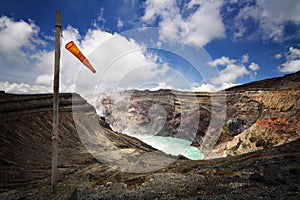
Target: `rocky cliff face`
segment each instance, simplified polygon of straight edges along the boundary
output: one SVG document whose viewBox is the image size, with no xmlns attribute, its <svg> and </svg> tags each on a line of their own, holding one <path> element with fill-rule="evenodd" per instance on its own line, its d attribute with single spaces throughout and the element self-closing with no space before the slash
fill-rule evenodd
<svg viewBox="0 0 300 200">
<path fill-rule="evenodd" d="M 174 199 L 251 199 L 255 198 L 270 199 L 299 199 L 299 181 L 300 140 L 269 148 L 268 140 L 261 141 L 267 148 L 246 154 L 216 159 L 193 161 L 178 157 L 171 162 L 163 163 L 167 160 L 157 159 L 158 155 L 169 157 L 136 139 L 110 130 L 108 124 L 96 114 L 96 110 L 77 94 L 60 94 L 58 187 L 56 193 L 52 193 L 50 181 L 51 173 L 52 94 L 34 95 L 22 95 L 6 94 L 2 92 L 0 96 L 0 199 Z M 296 92 L 290 91 L 291 104 L 287 103 L 279 107 L 271 103 L 277 99 L 280 103 L 282 94 L 275 97 L 272 92 L 269 99 L 264 98 L 268 93 L 257 93 L 255 98 L 251 92 L 246 94 L 259 103 L 246 100 L 245 93 L 234 93 L 230 94 L 234 101 L 231 105 L 238 105 L 231 111 L 227 110 L 227 116 L 231 115 L 238 119 L 230 121 L 226 120 L 228 127 L 222 126 L 222 133 L 217 142 L 218 146 L 239 136 L 244 132 L 250 142 L 253 141 L 246 131 L 253 126 L 261 127 L 265 130 L 271 129 L 281 130 L 283 125 L 288 127 L 283 135 L 290 134 L 295 130 L 289 123 L 294 123 L 299 113 L 296 108 L 299 99 Z M 180 101 L 172 102 L 171 94 L 166 101 L 149 109 L 150 117 L 145 119 L 144 124 L 149 124 L 148 119 L 152 120 L 155 115 L 156 111 L 162 110 L 160 114 L 163 120 L 166 115 L 169 122 L 158 127 L 167 130 L 178 128 L 182 122 L 178 121 L 179 113 L 185 99 L 195 100 L 194 97 L 184 98 L 179 95 Z M 209 128 L 211 118 L 204 114 L 213 111 L 210 104 L 212 97 L 206 94 L 198 94 L 197 101 L 202 107 L 197 106 L 202 118 L 198 122 L 197 130 L 207 130 L 203 132 L 196 132 L 194 146 L 201 145 L 201 140 Z M 274 115 L 278 113 L 295 114 L 294 118 L 290 116 L 287 121 L 277 121 L 263 120 L 262 116 Z M 130 113 L 137 117 L 135 123 L 140 124 L 141 119 L 148 114 L 136 111 L 139 107 L 130 106 Z M 136 166 L 153 169 L 159 165 L 158 169 L 146 173 L 137 171 L 132 173 Z M 188 127 L 193 124 L 188 121 L 183 127 L 174 131 L 171 135 L 176 136 L 180 130 L 195 130 Z M 108 112 L 108 122 L 116 120 Z M 142 107 L 152 107 L 144 103 L 134 104 Z M 215 153 L 224 152 L 221 148 L 215 148 Z M 248 118 L 242 116 L 250 111 L 252 115 Z M 187 111 L 193 104 L 185 104 Z M 244 109 L 239 108 L 243 105 L 249 105 Z M 220 104 L 214 112 L 223 107 Z M 126 172 L 123 163 L 128 167 Z M 145 159 L 144 154 L 150 155 Z M 136 100 L 140 95 L 135 95 Z M 154 157 L 152 152 L 156 153 Z"/>
<path fill-rule="evenodd" d="M 300 138 L 300 73 L 298 73 L 277 78 L 252 83 L 232 88 L 218 93 L 182 92 L 170 90 L 150 91 L 128 91 L 121 93 L 108 95 L 102 98 L 101 105 L 104 117 L 113 130 L 119 132 L 130 131 L 132 135 L 149 134 L 155 134 L 165 136 L 178 137 L 191 141 L 193 146 L 198 147 L 202 152 L 206 153 L 206 158 L 221 157 L 246 153 L 265 148 L 282 144 L 296 140 Z"/>
<path fill-rule="evenodd" d="M 285 90 L 267 91 L 262 91 L 227 92 L 227 117 L 218 144 L 213 150 L 211 155 L 224 156 L 241 154 L 268 147 L 279 145 L 299 139 L 300 135 L 300 90 Z"/>
<path fill-rule="evenodd" d="M 3 192 L 22 187 L 26 187 L 33 188 L 50 184 L 51 171 L 52 119 L 52 105 L 53 97 L 51 94 L 31 95 L 19 95 L 0 93 L 0 153 L 1 157 L 0 166 L 0 192 Z M 81 169 L 97 165 L 99 169 L 103 170 L 105 175 L 108 175 L 109 167 L 116 165 L 116 169 L 121 166 L 118 162 L 127 163 L 133 153 L 138 155 L 147 152 L 152 152 L 154 149 L 134 138 L 113 132 L 105 127 L 108 125 L 96 114 L 95 109 L 77 94 L 60 94 L 59 137 L 58 169 L 60 181 L 68 179 L 70 174 L 74 174 Z M 96 160 L 97 155 L 102 153 L 109 153 L 110 164 L 106 163 L 102 165 L 99 160 Z M 84 144 L 85 138 L 90 138 L 89 145 Z M 103 156 L 102 162 L 105 162 L 107 157 Z M 156 165 L 157 163 L 151 161 L 150 165 Z M 121 173 L 115 171 L 115 175 Z M 143 162 L 150 162 L 148 159 Z"/>
</svg>

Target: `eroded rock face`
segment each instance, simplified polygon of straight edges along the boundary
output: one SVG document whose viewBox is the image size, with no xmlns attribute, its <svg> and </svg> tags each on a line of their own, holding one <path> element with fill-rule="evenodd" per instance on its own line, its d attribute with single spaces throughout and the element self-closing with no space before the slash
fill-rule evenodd
<svg viewBox="0 0 300 200">
<path fill-rule="evenodd" d="M 52 106 L 53 98 L 52 94 L 30 95 L 19 95 L 0 93 L 0 154 L 1 158 L 0 165 L 0 193 L 15 189 L 27 187 L 33 188 L 51 184 L 51 159 L 52 155 L 51 151 L 52 141 Z M 60 182 L 71 178 L 68 176 L 92 165 L 97 165 L 99 170 L 107 170 L 116 164 L 116 169 L 126 163 L 131 163 L 134 168 L 135 160 L 130 160 L 132 156 L 150 152 L 157 151 L 151 147 L 136 139 L 128 136 L 116 133 L 106 128 L 107 124 L 97 115 L 95 109 L 77 94 L 60 94 L 59 126 L 58 157 L 58 178 Z M 158 164 L 153 160 L 144 159 L 143 162 L 156 166 Z M 121 173 L 116 171 L 105 174 L 113 176 Z M 84 143 L 84 138 L 90 138 L 88 145 Z M 102 163 L 95 158 L 102 156 Z M 103 154 L 109 154 L 106 158 Z M 111 163 L 106 160 L 108 158 Z"/>
<path fill-rule="evenodd" d="M 205 131 L 209 125 L 210 117 L 210 96 L 206 93 L 201 94 L 201 101 L 204 103 L 199 107 L 199 101 L 195 93 L 185 93 L 168 90 L 161 90 L 159 91 L 127 91 L 117 94 L 117 101 L 115 98 L 116 94 L 104 96 L 101 101 L 101 105 L 103 108 L 103 116 L 113 129 L 114 130 L 122 133 L 125 129 L 135 128 L 136 134 L 157 134 L 163 136 L 172 136 L 176 137 L 179 131 L 186 132 L 190 129 Z M 201 129 L 196 128 L 200 125 Z M 152 133 L 147 132 L 151 129 Z"/>
<path fill-rule="evenodd" d="M 203 150 L 210 149 L 216 144 L 221 130 L 223 126 L 221 122 L 225 120 L 226 104 L 226 96 L 223 94 L 216 94 L 212 97 L 208 93 L 204 93 L 182 92 L 170 90 L 160 90 L 158 91 L 127 91 L 116 94 L 107 95 L 102 98 L 101 104 L 103 112 L 103 116 L 114 131 L 122 133 L 129 133 L 134 136 L 151 136 L 153 135 L 179 138 L 190 141 L 193 145 Z M 214 105 L 210 104 L 213 97 Z M 204 134 L 209 131 L 212 134 Z M 222 100 L 224 102 L 218 102 Z"/>
<path fill-rule="evenodd" d="M 300 140 L 247 154 L 209 160 L 191 161 L 181 157 L 158 170 L 147 173 L 127 173 L 106 165 L 94 158 L 93 152 L 88 151 L 79 135 L 79 131 L 87 136 L 99 136 L 98 141 L 90 141 L 91 147 L 100 153 L 105 148 L 109 149 L 110 145 L 99 143 L 105 137 L 119 149 L 110 153 L 109 157 L 120 158 L 115 161 L 123 162 L 131 156 L 155 151 L 154 149 L 134 138 L 108 130 L 108 125 L 96 113 L 94 108 L 78 95 L 66 94 L 61 94 L 59 133 L 59 146 L 58 185 L 57 192 L 53 193 L 50 181 L 51 175 L 51 141 L 52 119 L 52 95 L 16 95 L 0 93 L 0 156 L 0 199 L 138 199 L 252 199 L 256 198 L 277 199 L 299 199 L 299 178 Z M 275 126 L 280 130 L 282 124 L 286 125 L 289 122 L 257 121 L 250 127 L 259 125 L 269 129 Z M 247 135 L 247 128 L 239 135 L 225 137 L 220 137 L 219 146 L 230 138 L 247 138 L 250 142 L 254 139 Z M 157 166 L 158 162 L 155 158 L 141 161 L 145 167 L 149 165 Z M 295 105 L 287 110 L 281 107 L 286 113 L 293 112 Z M 209 107 L 204 101 L 207 97 L 198 99 L 204 106 Z M 264 146 L 266 141 L 258 140 L 255 144 Z M 287 133 L 292 129 L 292 125 L 288 125 Z M 136 164 L 137 159 L 131 160 L 132 164 Z M 75 120 L 81 122 L 76 125 Z M 206 108 L 206 112 L 211 110 Z"/>
<path fill-rule="evenodd" d="M 236 99 L 234 103 L 232 101 L 228 104 L 227 119 L 228 119 L 224 126 L 221 137 L 218 144 L 211 155 L 219 155 L 224 156 L 241 154 L 256 150 L 278 145 L 293 141 L 300 137 L 300 117 L 299 106 L 300 90 L 279 90 L 276 91 L 241 92 L 227 95 L 232 99 Z M 244 102 L 245 96 L 248 98 L 247 102 Z"/>
<path fill-rule="evenodd" d="M 114 97 L 109 95 L 102 98 L 103 116 L 115 131 L 122 132 L 130 130 L 133 134 L 155 134 L 163 136 L 179 137 L 191 141 L 192 145 L 197 147 L 202 151 L 206 153 L 206 158 L 209 158 L 232 155 L 237 155 L 261 149 L 286 143 L 300 138 L 300 91 L 299 89 L 286 89 L 283 84 L 285 82 L 281 79 L 272 79 L 271 81 L 279 82 L 284 89 L 270 89 L 271 85 L 270 80 L 262 83 L 270 87 L 264 90 L 254 89 L 253 87 L 260 84 L 249 85 L 251 90 L 240 90 L 236 87 L 223 93 L 202 93 L 180 92 L 171 90 L 149 91 L 136 91 L 124 92 L 129 96 L 124 100 L 120 100 L 115 103 Z M 284 80 L 288 77 L 287 84 L 290 88 L 292 81 L 296 88 L 298 87 L 299 74 L 283 77 Z M 226 117 L 222 117 L 222 112 L 226 112 Z M 216 100 L 222 98 L 226 100 Z"/>
</svg>

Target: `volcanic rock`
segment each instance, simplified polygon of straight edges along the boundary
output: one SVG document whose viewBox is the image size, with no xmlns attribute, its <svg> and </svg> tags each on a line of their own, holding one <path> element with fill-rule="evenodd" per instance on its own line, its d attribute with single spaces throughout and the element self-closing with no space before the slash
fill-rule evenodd
<svg viewBox="0 0 300 200">
<path fill-rule="evenodd" d="M 0 152 L 1 156 L 0 165 L 0 199 L 254 199 L 300 199 L 300 178 L 299 174 L 300 164 L 299 114 L 299 89 L 280 90 L 276 89 L 256 90 L 238 90 L 234 91 L 226 90 L 226 117 L 222 124 L 218 138 L 205 160 L 192 161 L 180 156 L 169 163 L 158 169 L 146 172 L 121 171 L 120 164 L 130 161 L 134 164 L 138 163 L 146 167 L 160 165 L 163 160 L 152 159 L 138 160 L 131 160 L 135 156 L 155 152 L 168 157 L 167 155 L 132 137 L 111 130 L 112 124 L 116 119 L 113 112 L 107 114 L 111 119 L 100 117 L 96 112 L 95 108 L 89 104 L 77 94 L 60 94 L 59 139 L 58 181 L 56 192 L 52 192 L 50 179 L 51 172 L 52 102 L 53 98 L 52 94 L 27 95 L 6 94 L 0 91 Z M 159 128 L 159 134 L 177 135 L 179 131 L 190 130 L 188 126 L 194 124 L 188 120 L 200 115 L 192 111 L 192 116 L 185 115 L 195 104 L 187 105 L 182 110 L 182 105 L 197 102 L 201 114 L 196 127 L 196 135 L 193 139 L 194 145 L 203 148 L 203 138 L 215 141 L 214 135 L 205 138 L 206 134 L 214 129 L 209 125 L 212 119 L 222 119 L 222 111 L 218 117 L 211 117 L 211 113 L 216 111 L 223 106 L 218 103 L 215 109 L 211 107 L 212 102 L 225 94 L 196 93 L 196 102 L 193 94 L 189 93 L 168 91 L 168 98 L 160 103 L 160 98 L 164 98 L 165 91 L 158 91 L 159 96 L 154 102 L 150 92 L 135 93 L 133 100 L 143 102 L 134 104 L 119 113 L 134 113 L 133 117 L 137 116 L 135 123 L 145 125 L 153 125 L 149 119 L 155 119 L 155 111 L 162 109 L 159 115 L 166 123 L 154 128 Z M 104 153 L 108 154 L 115 162 L 109 163 L 98 157 Z M 182 124 L 182 115 L 187 116 L 184 126 L 179 129 Z M 297 76 L 288 76 L 293 80 L 297 80 Z M 127 169 L 131 169 L 136 165 L 129 165 Z M 161 130 L 174 132 L 168 133 L 160 132 Z M 188 134 L 183 134 L 184 137 L 189 138 Z M 143 111 L 143 107 L 150 108 Z M 138 95 L 144 95 L 143 99 Z M 221 158 L 207 159 L 215 157 Z"/>
<path fill-rule="evenodd" d="M 118 132 L 123 132 L 129 130 L 133 134 L 153 134 L 171 137 L 178 137 L 190 141 L 192 145 L 197 147 L 206 154 L 206 158 L 221 157 L 242 154 L 265 148 L 282 144 L 296 140 L 300 138 L 300 73 L 288 75 L 282 77 L 251 83 L 216 93 L 192 92 L 186 92 L 170 90 L 148 91 L 127 91 L 117 94 L 106 94 L 100 104 L 104 112 L 102 114 L 112 129 Z M 118 95 L 117 101 L 113 98 Z M 249 86 L 249 90 L 245 89 Z"/>
</svg>

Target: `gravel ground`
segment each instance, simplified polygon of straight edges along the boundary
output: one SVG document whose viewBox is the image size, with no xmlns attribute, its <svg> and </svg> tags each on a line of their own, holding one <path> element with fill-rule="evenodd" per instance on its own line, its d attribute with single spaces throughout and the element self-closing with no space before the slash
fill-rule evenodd
<svg viewBox="0 0 300 200">
<path fill-rule="evenodd" d="M 299 149 L 300 145 L 300 139 L 298 141 L 281 146 L 268 149 L 244 155 L 225 158 L 202 161 L 179 160 L 162 170 L 146 174 L 119 174 L 110 179 L 106 178 L 91 178 L 87 176 L 87 171 L 91 171 L 92 167 L 84 168 L 80 170 L 75 174 L 59 184 L 56 193 L 51 193 L 51 186 L 44 186 L 21 191 L 15 190 L 0 194 L 0 199 L 91 199 L 101 199 L 105 200 L 112 199 L 194 199 L 255 199 L 300 199 L 300 153 Z M 104 171 L 102 168 L 100 173 L 117 173 L 110 170 Z M 96 164 L 93 168 L 97 168 Z"/>
</svg>

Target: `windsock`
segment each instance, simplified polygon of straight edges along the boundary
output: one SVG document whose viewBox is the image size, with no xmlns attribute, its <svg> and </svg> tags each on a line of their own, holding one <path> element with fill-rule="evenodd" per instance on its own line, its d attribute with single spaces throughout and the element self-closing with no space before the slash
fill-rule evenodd
<svg viewBox="0 0 300 200">
<path fill-rule="evenodd" d="M 65 46 L 65 48 L 69 51 L 76 57 L 86 66 L 94 73 L 96 73 L 96 71 L 89 61 L 88 60 L 82 53 L 78 48 L 73 41 L 68 42 Z"/>
</svg>

